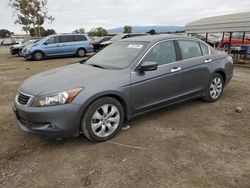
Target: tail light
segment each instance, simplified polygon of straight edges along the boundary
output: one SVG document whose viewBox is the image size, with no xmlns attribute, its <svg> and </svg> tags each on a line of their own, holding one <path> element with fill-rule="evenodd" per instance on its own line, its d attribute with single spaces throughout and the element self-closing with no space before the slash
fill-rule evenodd
<svg viewBox="0 0 250 188">
<path fill-rule="evenodd" d="M 233 63 L 233 58 L 230 56 L 228 56 L 227 59 L 232 65 Z"/>
<path fill-rule="evenodd" d="M 93 42 L 88 42 L 90 43 L 88 44 L 93 46 Z"/>
</svg>

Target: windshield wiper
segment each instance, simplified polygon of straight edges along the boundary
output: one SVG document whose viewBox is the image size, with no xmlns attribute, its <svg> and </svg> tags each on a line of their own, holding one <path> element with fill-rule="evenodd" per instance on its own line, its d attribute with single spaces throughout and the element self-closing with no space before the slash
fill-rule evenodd
<svg viewBox="0 0 250 188">
<path fill-rule="evenodd" d="M 94 64 L 87 64 L 92 66 L 95 67 L 101 68 L 104 69 L 108 69 L 100 65 Z"/>
</svg>

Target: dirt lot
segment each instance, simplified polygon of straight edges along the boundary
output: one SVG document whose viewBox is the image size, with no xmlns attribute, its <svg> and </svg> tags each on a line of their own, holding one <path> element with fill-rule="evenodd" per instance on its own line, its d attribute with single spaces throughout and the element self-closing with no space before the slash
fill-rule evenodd
<svg viewBox="0 0 250 188">
<path fill-rule="evenodd" d="M 98 187 L 102 188 L 123 187 L 179 187 L 228 187 L 250 187 L 250 69 L 244 68 L 235 68 L 233 80 L 225 90 L 222 98 L 218 102 L 210 104 L 197 100 L 178 105 L 146 115 L 129 122 L 131 129 L 121 131 L 119 135 L 110 141 L 96 144 L 91 143 L 82 136 L 61 141 L 49 140 L 23 132 L 17 125 L 11 108 L 13 100 L 19 86 L 23 80 L 38 72 L 78 61 L 80 58 L 69 58 L 48 60 L 39 62 L 27 61 L 19 57 L 12 57 L 6 47 L 0 47 L 0 172 L 0 187 Z M 239 106 L 244 108 L 242 113 L 236 113 L 235 108 Z"/>
</svg>

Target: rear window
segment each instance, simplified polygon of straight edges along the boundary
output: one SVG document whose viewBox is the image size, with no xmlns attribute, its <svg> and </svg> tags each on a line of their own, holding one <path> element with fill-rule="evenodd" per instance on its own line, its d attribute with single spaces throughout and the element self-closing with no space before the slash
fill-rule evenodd
<svg viewBox="0 0 250 188">
<path fill-rule="evenodd" d="M 183 60 L 186 59 L 194 58 L 197 57 L 202 56 L 202 54 L 200 46 L 198 42 L 194 41 L 186 40 L 187 41 L 182 40 L 184 41 L 178 41 L 178 42 L 181 52 Z"/>
<path fill-rule="evenodd" d="M 83 35 L 75 35 L 75 41 L 87 41 L 87 38 Z"/>
</svg>

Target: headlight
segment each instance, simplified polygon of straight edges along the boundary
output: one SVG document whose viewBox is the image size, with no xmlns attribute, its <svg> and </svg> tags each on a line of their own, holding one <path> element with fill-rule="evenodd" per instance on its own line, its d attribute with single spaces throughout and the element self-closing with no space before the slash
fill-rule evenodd
<svg viewBox="0 0 250 188">
<path fill-rule="evenodd" d="M 70 103 L 74 100 L 73 99 L 85 88 L 77 88 L 70 90 L 56 93 L 44 96 L 39 97 L 36 101 L 35 104 L 36 107 L 42 107 L 58 105 Z"/>
</svg>

